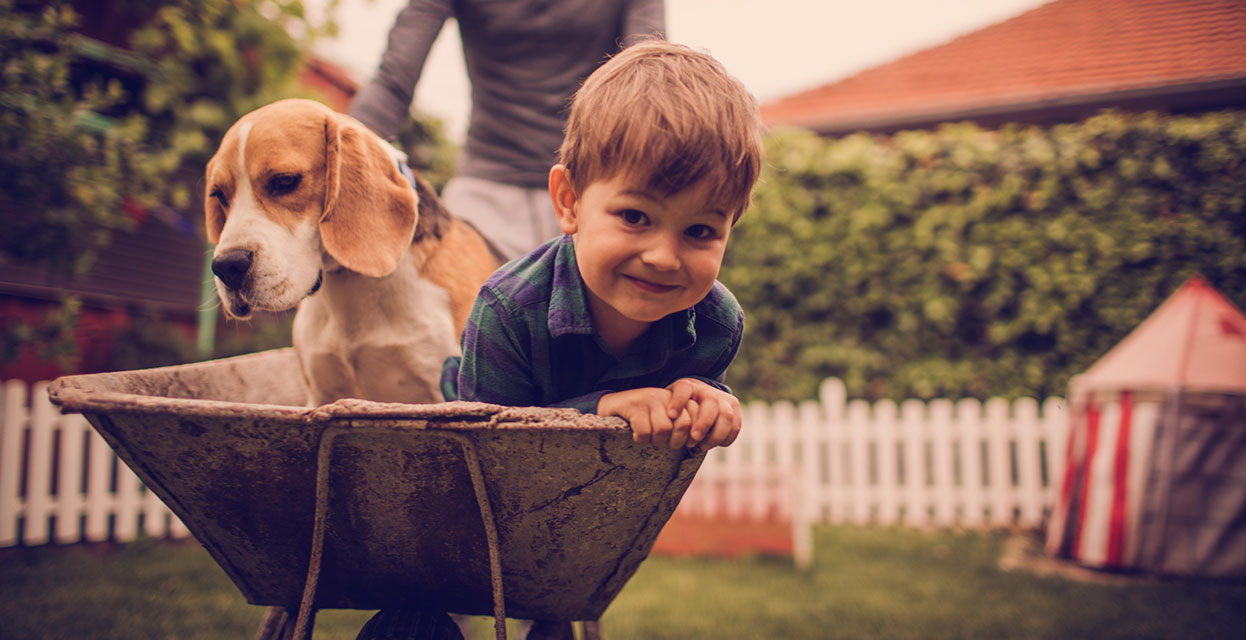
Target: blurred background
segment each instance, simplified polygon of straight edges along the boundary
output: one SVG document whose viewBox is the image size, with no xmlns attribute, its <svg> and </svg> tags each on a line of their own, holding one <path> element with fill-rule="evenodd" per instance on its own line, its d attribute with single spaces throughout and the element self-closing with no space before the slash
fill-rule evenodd
<svg viewBox="0 0 1246 640">
<path fill-rule="evenodd" d="M 659 558 L 647 562 L 607 616 L 608 627 L 627 637 L 1233 637 L 1243 626 L 1245 521 L 1243 390 L 1185 405 L 1186 410 L 1228 417 L 1188 462 L 1192 488 L 1171 501 L 1189 522 L 1217 519 L 1200 548 L 1231 560 L 1212 573 L 1228 582 L 1158 583 L 1133 564 L 1142 520 L 1139 494 L 1153 493 L 1149 443 L 1173 397 L 1153 389 L 1074 409 L 1069 383 L 1106 355 L 1187 282 L 1221 314 L 1209 327 L 1223 356 L 1246 339 L 1246 2 L 1233 0 L 879 0 L 872 2 L 667 0 L 667 37 L 711 52 L 760 99 L 767 159 L 751 205 L 734 230 L 720 277 L 749 315 L 743 347 L 728 376 L 758 434 L 707 459 L 699 501 L 720 504 L 711 482 L 744 477 L 743 469 L 797 473 L 779 485 L 813 487 L 801 504 L 780 496 L 782 555 L 818 547 L 801 571 L 765 556 L 727 562 Z M 94 534 L 49 525 L 63 468 L 51 453 L 40 473 L 12 469 L 91 432 L 82 420 L 60 426 L 46 402 L 26 412 L 27 385 L 68 374 L 118 371 L 204 360 L 290 345 L 290 313 L 229 322 L 218 311 L 202 224 L 203 169 L 225 130 L 242 114 L 280 98 L 306 96 L 343 111 L 374 70 L 401 0 L 0 0 L 0 380 L 11 381 L 0 480 L 0 547 L 166 535 L 189 535 L 110 458 L 105 503 L 132 487 L 129 516 L 103 515 Z M 0 619 L 22 621 L 17 637 L 197 637 L 247 636 L 259 620 L 206 555 L 139 543 L 97 558 L 88 550 L 0 549 Z M 415 167 L 439 189 L 454 171 L 470 104 L 456 27 L 448 23 L 433 48 L 399 141 Z M 1119 573 L 1075 575 L 1042 559 L 1054 553 Z M 824 525 L 936 525 L 926 530 L 826 526 L 796 534 L 792 518 Z M 353 637 L 363 618 L 326 621 L 328 637 Z M 692 615 L 669 604 L 700 597 L 720 603 Z M 1186 354 L 1171 331 L 1145 351 Z M 1001 529 L 1029 534 L 1020 544 L 991 534 Z M 1025 578 L 999 571 L 1005 562 L 1029 567 Z M 771 514 L 760 499 L 737 508 Z M 1032 538 L 1050 531 L 1048 555 Z M 38 615 L 59 621 L 42 636 Z"/>
</svg>

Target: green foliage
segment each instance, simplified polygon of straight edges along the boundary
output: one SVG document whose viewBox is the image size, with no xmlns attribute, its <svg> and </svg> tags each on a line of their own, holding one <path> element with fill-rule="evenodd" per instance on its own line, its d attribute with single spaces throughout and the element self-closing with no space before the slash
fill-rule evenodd
<svg viewBox="0 0 1246 640">
<path fill-rule="evenodd" d="M 33 323 L 25 322 L 13 317 L 3 319 L 0 323 L 0 360 L 9 361 L 15 360 L 24 346 L 31 345 L 35 348 L 34 355 L 40 360 L 53 361 L 66 368 L 71 365 L 76 354 L 76 346 L 74 342 L 74 331 L 80 315 L 81 304 L 77 298 L 63 295 L 56 308 L 39 322 Z"/>
<path fill-rule="evenodd" d="M 99 368 L 105 370 L 131 370 L 180 364 L 196 360 L 196 341 L 182 328 L 164 321 L 156 310 L 148 308 L 132 309 L 129 322 L 112 337 L 112 349 L 105 362 L 97 363 Z M 293 311 L 279 314 L 259 312 L 243 324 L 227 320 L 221 321 L 211 358 L 223 358 L 291 345 Z"/>
<path fill-rule="evenodd" d="M 112 120 L 101 115 L 126 99 L 120 80 L 94 78 L 82 81 L 75 78 L 75 40 L 68 35 L 79 19 L 71 7 L 55 5 L 18 12 L 13 0 L 0 0 L 0 140 L 0 209 L 5 215 L 5 233 L 0 235 L 0 265 L 10 260 L 46 260 L 58 272 L 80 272 L 89 266 L 94 251 L 106 243 L 111 232 L 131 226 L 120 205 L 124 193 L 136 190 L 140 182 L 127 159 L 143 162 L 139 146 L 145 132 L 141 121 L 134 119 Z"/>
<path fill-rule="evenodd" d="M 34 2 L 0 0 L 0 46 L 5 61 L 0 71 L 0 205 L 15 218 L 0 244 L 0 260 L 45 262 L 64 275 L 85 272 L 96 252 L 109 243 L 112 234 L 133 226 L 124 209 L 168 205 L 180 210 L 197 209 L 197 181 L 216 141 L 239 115 L 271 100 L 291 95 L 302 46 L 289 33 L 296 30 L 313 37 L 326 29 L 306 23 L 300 2 L 269 0 L 149 0 L 142 2 Z M 117 15 L 121 27 L 99 23 L 104 15 Z M 77 9 L 92 12 L 88 21 Z"/>
<path fill-rule="evenodd" d="M 227 326 L 218 327 L 217 338 L 212 358 L 223 358 L 277 348 L 291 346 L 294 312 L 274 313 L 257 312 L 245 323 L 226 320 Z"/>
<path fill-rule="evenodd" d="M 456 166 L 459 150 L 446 136 L 444 123 L 438 118 L 427 116 L 418 120 L 412 119 L 398 131 L 395 137 L 398 147 L 408 154 L 408 164 L 415 169 L 439 192 L 453 175 Z"/>
<path fill-rule="evenodd" d="M 143 207 L 166 205 L 178 210 L 198 212 L 203 167 L 227 128 L 243 113 L 283 97 L 318 97 L 295 86 L 304 51 L 317 38 L 335 33 L 336 0 L 330 0 L 324 23 L 309 21 L 299 0 L 87 0 L 51 2 L 0 0 L 0 205 L 7 214 L 20 214 L 0 240 L 0 261 L 49 262 L 80 274 L 100 247 L 106 246 L 112 233 L 132 226 L 122 204 Z M 436 121 L 409 125 L 404 140 L 418 163 L 442 172 L 452 166 L 453 152 Z"/>
<path fill-rule="evenodd" d="M 113 352 L 108 368 L 116 370 L 131 370 L 164 366 L 183 363 L 193 359 L 194 351 L 193 342 L 173 325 L 162 321 L 158 312 L 152 309 L 143 308 L 133 311 L 130 321 L 113 339 Z"/>
<path fill-rule="evenodd" d="M 307 41 L 331 28 L 309 24 L 298 0 L 175 0 L 31 2 L 27 0 L 0 0 L 0 151 L 0 211 L 4 212 L 6 232 L 0 235 L 0 264 L 19 262 L 47 265 L 54 283 L 88 271 L 98 251 L 109 244 L 114 234 L 132 229 L 132 213 L 160 205 L 197 213 L 202 169 L 216 142 L 236 117 L 265 102 L 291 94 L 303 44 L 289 33 L 303 33 Z M 13 345 L 49 346 L 63 359 L 72 359 L 72 332 L 53 335 L 36 327 L 4 327 L 5 352 Z"/>
<path fill-rule="evenodd" d="M 744 346 L 730 374 L 733 387 L 746 398 L 799 400 L 815 396 L 818 383 L 827 376 L 843 378 L 851 395 L 870 397 L 1044 396 L 1064 393 L 1069 378 L 1089 366 L 1158 306 L 1186 277 L 1199 272 L 1238 306 L 1246 306 L 1246 112 L 1230 111 L 1191 117 L 1105 113 L 1084 122 L 1051 127 L 1013 126 L 990 132 L 963 123 L 876 139 L 863 134 L 830 141 L 802 131 L 774 132 L 767 139 L 767 166 L 754 195 L 754 206 L 734 230 L 721 276 L 749 314 Z"/>
</svg>

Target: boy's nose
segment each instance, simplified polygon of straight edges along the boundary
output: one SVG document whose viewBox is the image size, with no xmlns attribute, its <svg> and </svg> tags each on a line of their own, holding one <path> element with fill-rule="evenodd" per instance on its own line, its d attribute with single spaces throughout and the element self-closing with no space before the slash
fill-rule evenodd
<svg viewBox="0 0 1246 640">
<path fill-rule="evenodd" d="M 642 252 L 641 257 L 643 262 L 654 269 L 667 271 L 678 269 L 680 265 L 679 248 L 678 239 L 668 238 L 664 236 L 652 238 Z"/>
</svg>

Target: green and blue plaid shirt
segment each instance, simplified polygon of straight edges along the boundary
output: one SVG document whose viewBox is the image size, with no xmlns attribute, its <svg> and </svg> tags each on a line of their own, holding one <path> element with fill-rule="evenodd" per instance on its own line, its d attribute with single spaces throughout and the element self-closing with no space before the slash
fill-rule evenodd
<svg viewBox="0 0 1246 640">
<path fill-rule="evenodd" d="M 723 381 L 725 371 L 738 352 L 745 318 L 735 297 L 718 281 L 707 296 L 690 309 L 672 314 L 654 323 L 620 360 L 611 353 L 593 327 L 570 236 L 562 236 L 503 266 L 483 285 L 462 335 L 462 357 L 453 356 L 444 363 L 441 384 L 446 400 L 469 400 L 512 406 L 570 407 L 594 414 L 599 399 L 607 393 L 645 387 L 664 387 L 683 377 L 694 377 L 729 392 Z"/>
</svg>

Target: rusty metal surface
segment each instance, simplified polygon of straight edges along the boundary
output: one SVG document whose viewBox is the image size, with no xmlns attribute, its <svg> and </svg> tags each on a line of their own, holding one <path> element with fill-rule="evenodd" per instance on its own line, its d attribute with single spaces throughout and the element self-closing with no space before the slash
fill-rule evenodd
<svg viewBox="0 0 1246 640">
<path fill-rule="evenodd" d="M 124 461 L 177 514 L 253 604 L 297 608 L 307 574 L 315 501 L 317 449 L 327 429 L 333 433 L 329 479 L 329 509 L 316 607 L 372 609 L 415 602 L 479 616 L 493 614 L 486 537 L 460 443 L 444 434 L 460 434 L 477 453 L 497 528 L 508 616 L 541 619 L 597 619 L 640 565 L 704 457 L 633 444 L 624 421 L 555 409 L 511 408 L 474 403 L 411 405 L 347 400 L 317 408 L 304 408 L 302 379 L 291 349 L 284 349 L 223 360 L 149 370 L 60 378 L 48 391 L 63 411 L 82 412 Z"/>
</svg>

